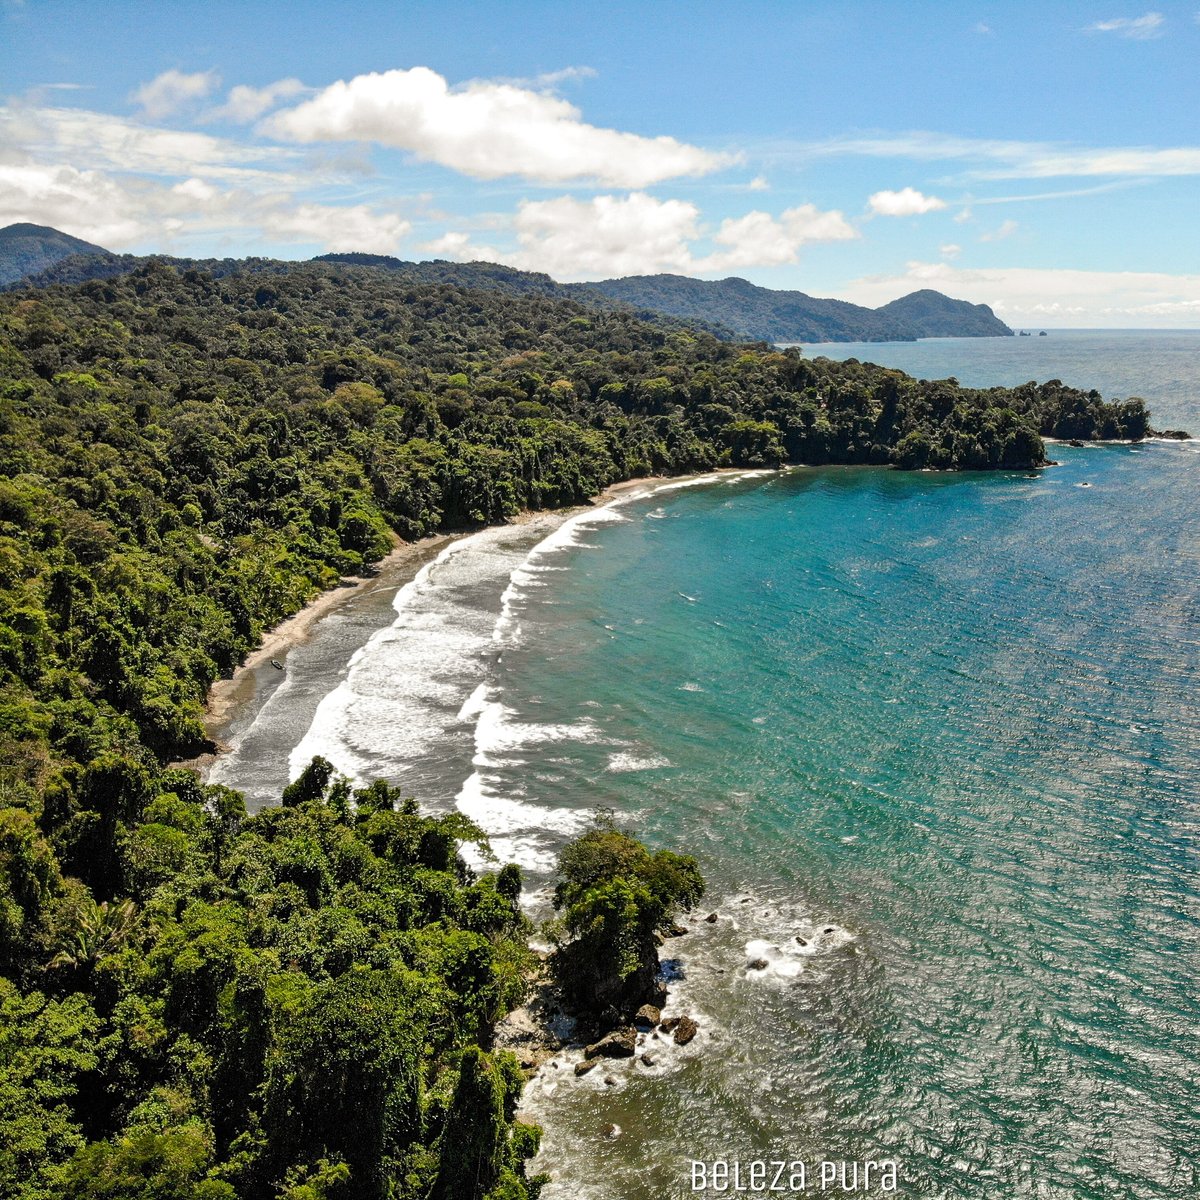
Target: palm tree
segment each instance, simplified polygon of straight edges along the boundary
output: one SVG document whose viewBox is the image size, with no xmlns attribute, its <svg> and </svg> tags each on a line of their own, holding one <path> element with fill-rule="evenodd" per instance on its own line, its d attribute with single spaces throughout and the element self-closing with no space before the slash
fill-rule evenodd
<svg viewBox="0 0 1200 1200">
<path fill-rule="evenodd" d="M 136 925 L 137 910 L 133 900 L 125 900 L 118 904 L 105 901 L 98 904 L 90 898 L 77 909 L 77 925 L 68 939 L 48 965 L 50 969 L 64 967 L 75 970 L 90 971 L 101 959 L 114 952 L 129 939 Z"/>
</svg>

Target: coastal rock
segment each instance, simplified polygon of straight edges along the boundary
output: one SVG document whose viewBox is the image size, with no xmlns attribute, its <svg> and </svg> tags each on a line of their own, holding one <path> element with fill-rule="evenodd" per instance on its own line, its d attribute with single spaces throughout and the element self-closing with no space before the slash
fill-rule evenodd
<svg viewBox="0 0 1200 1200">
<path fill-rule="evenodd" d="M 606 1126 L 603 1132 L 603 1136 L 609 1140 L 615 1140 L 620 1137 L 622 1131 L 619 1125 L 613 1123 Z"/>
<path fill-rule="evenodd" d="M 1085 443 L 1080 439 L 1076 438 L 1072 438 L 1068 440 L 1068 444 L 1073 447 L 1082 447 Z"/>
<path fill-rule="evenodd" d="M 649 1053 L 644 1053 L 641 1057 L 641 1062 L 648 1067 L 653 1067 L 656 1063 L 655 1056 Z"/>
<path fill-rule="evenodd" d="M 634 1019 L 635 1026 L 642 1028 L 651 1028 L 659 1023 L 661 1019 L 661 1012 L 659 1008 L 651 1004 L 644 1004 L 638 1009 Z"/>
<path fill-rule="evenodd" d="M 718 912 L 710 912 L 704 919 L 706 923 L 715 924 L 718 920 Z"/>
<path fill-rule="evenodd" d="M 679 1020 L 674 1030 L 674 1042 L 679 1045 L 685 1045 L 692 1041 L 700 1030 L 697 1024 L 692 1018 L 683 1015 Z"/>
<path fill-rule="evenodd" d="M 1153 435 L 1165 439 L 1180 440 L 1190 440 L 1191 436 L 1187 431 L 1176 429 L 1166 430 L 1158 431 Z"/>
<path fill-rule="evenodd" d="M 688 927 L 682 925 L 678 923 L 674 923 L 666 930 L 666 936 L 673 938 L 686 935 L 689 931 Z"/>
<path fill-rule="evenodd" d="M 615 1087 L 619 1085 L 619 1080 L 615 1077 L 610 1075 L 605 1077 L 604 1084 L 609 1087 Z"/>
<path fill-rule="evenodd" d="M 585 1061 L 575 1064 L 574 1071 L 575 1076 L 578 1077 L 585 1075 L 597 1065 L 596 1061 Z"/>
<path fill-rule="evenodd" d="M 671 1033 L 679 1024 L 682 1018 L 678 1017 L 672 1017 L 663 1020 L 660 1024 L 659 1029 L 665 1033 Z"/>
<path fill-rule="evenodd" d="M 599 1057 L 617 1058 L 633 1056 L 636 1052 L 637 1034 L 633 1025 L 621 1029 L 615 1030 L 596 1042 L 586 1047 L 585 1058 L 590 1060 Z"/>
<path fill-rule="evenodd" d="M 795 940 L 798 944 L 803 947 L 809 945 L 806 939 L 799 935 L 795 935 Z"/>
<path fill-rule="evenodd" d="M 757 958 L 747 962 L 747 970 L 756 971 L 762 971 L 768 969 L 769 963 L 766 959 L 761 958 Z"/>
</svg>

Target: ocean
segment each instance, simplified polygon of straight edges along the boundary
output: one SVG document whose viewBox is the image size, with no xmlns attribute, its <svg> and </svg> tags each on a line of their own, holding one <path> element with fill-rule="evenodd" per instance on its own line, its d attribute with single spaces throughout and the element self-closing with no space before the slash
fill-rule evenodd
<svg viewBox="0 0 1200 1200">
<path fill-rule="evenodd" d="M 686 1047 L 656 1039 L 653 1067 L 633 1059 L 575 1078 L 569 1052 L 528 1086 L 523 1108 L 547 1130 L 537 1167 L 552 1173 L 545 1199 L 651 1200 L 692 1194 L 692 1161 L 896 1162 L 901 1194 L 913 1197 L 1177 1200 L 1200 1192 L 1200 691 L 1200 444 L 1152 441 L 1135 446 L 1052 447 L 1060 465 L 1040 472 L 934 475 L 851 467 L 751 472 L 667 483 L 567 518 L 552 514 L 451 542 L 403 588 L 378 587 L 344 606 L 288 657 L 286 676 L 228 732 L 234 746 L 211 773 L 262 805 L 317 752 L 360 780 L 384 775 L 435 809 L 460 808 L 490 832 L 495 853 L 524 865 L 531 908 L 543 907 L 557 849 L 603 808 L 649 843 L 696 854 L 710 886 L 701 908 L 663 949 L 673 1011 L 695 1015 L 702 1033 Z M 812 347 L 811 354 L 860 358 L 977 386 L 1052 378 L 1150 402 L 1156 426 L 1200 429 L 1200 333 L 1050 333 L 1048 337 Z"/>
</svg>

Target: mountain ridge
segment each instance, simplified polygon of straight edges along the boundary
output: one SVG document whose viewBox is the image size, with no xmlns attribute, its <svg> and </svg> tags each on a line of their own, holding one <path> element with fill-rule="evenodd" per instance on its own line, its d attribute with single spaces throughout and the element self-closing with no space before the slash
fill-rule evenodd
<svg viewBox="0 0 1200 1200">
<path fill-rule="evenodd" d="M 923 337 L 1013 336 L 1013 331 L 996 317 L 989 306 L 955 299 L 925 288 L 873 309 L 837 299 L 814 297 L 799 291 L 766 288 L 736 276 L 713 282 L 674 274 L 631 276 L 588 283 L 559 283 L 546 273 L 523 271 L 503 264 L 484 262 L 461 263 L 438 259 L 419 262 L 363 252 L 337 252 L 316 256 L 312 261 L 360 266 L 398 273 L 416 282 L 498 290 L 510 294 L 555 296 L 606 309 L 617 307 L 681 318 L 721 337 L 783 343 L 818 343 L 828 341 L 911 341 Z M 288 269 L 286 262 L 257 258 L 219 260 L 150 256 L 119 255 L 46 226 L 25 223 L 0 229 L 0 288 L 76 283 L 114 277 L 152 261 L 165 261 L 184 269 L 205 269 L 217 275 L 266 269 Z"/>
</svg>

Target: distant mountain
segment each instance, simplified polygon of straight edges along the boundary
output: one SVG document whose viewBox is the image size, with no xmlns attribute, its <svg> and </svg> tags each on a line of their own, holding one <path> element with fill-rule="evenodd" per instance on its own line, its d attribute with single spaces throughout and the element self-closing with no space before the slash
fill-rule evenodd
<svg viewBox="0 0 1200 1200">
<path fill-rule="evenodd" d="M 114 257 L 103 248 L 50 227 L 18 222 L 0 230 L 0 286 L 43 272 L 65 259 L 75 255 Z"/>
<path fill-rule="evenodd" d="M 913 340 L 933 336 L 1012 336 L 1012 331 L 985 306 L 955 300 L 930 290 L 919 291 L 875 310 L 838 300 L 814 298 L 802 292 L 767 289 L 735 277 L 716 282 L 666 274 L 631 277 L 588 284 L 587 288 L 638 307 L 723 325 L 739 336 L 776 342 Z"/>
<path fill-rule="evenodd" d="M 417 282 L 501 291 L 513 295 L 566 298 L 604 309 L 624 308 L 676 317 L 724 337 L 778 342 L 871 341 L 913 340 L 923 337 L 1012 336 L 1013 332 L 984 305 L 972 305 L 926 288 L 875 310 L 835 299 L 816 298 L 801 292 L 763 288 L 738 277 L 713 282 L 669 274 L 630 277 L 585 284 L 559 284 L 548 275 L 485 262 L 460 263 L 441 260 L 410 262 L 389 256 L 363 253 L 330 253 L 315 260 L 390 271 Z M 44 226 L 14 225 L 0 231 L 0 286 L 67 284 L 122 275 L 151 259 L 112 253 Z M 267 259 L 219 260 L 176 259 L 152 256 L 182 269 L 202 269 L 218 277 L 238 272 L 285 271 L 296 265 Z"/>
<path fill-rule="evenodd" d="M 918 337 L 967 337 L 1012 336 L 1013 331 L 997 318 L 989 306 L 952 299 L 934 290 L 922 289 L 880 307 L 877 312 L 894 318 L 918 330 Z"/>
</svg>

